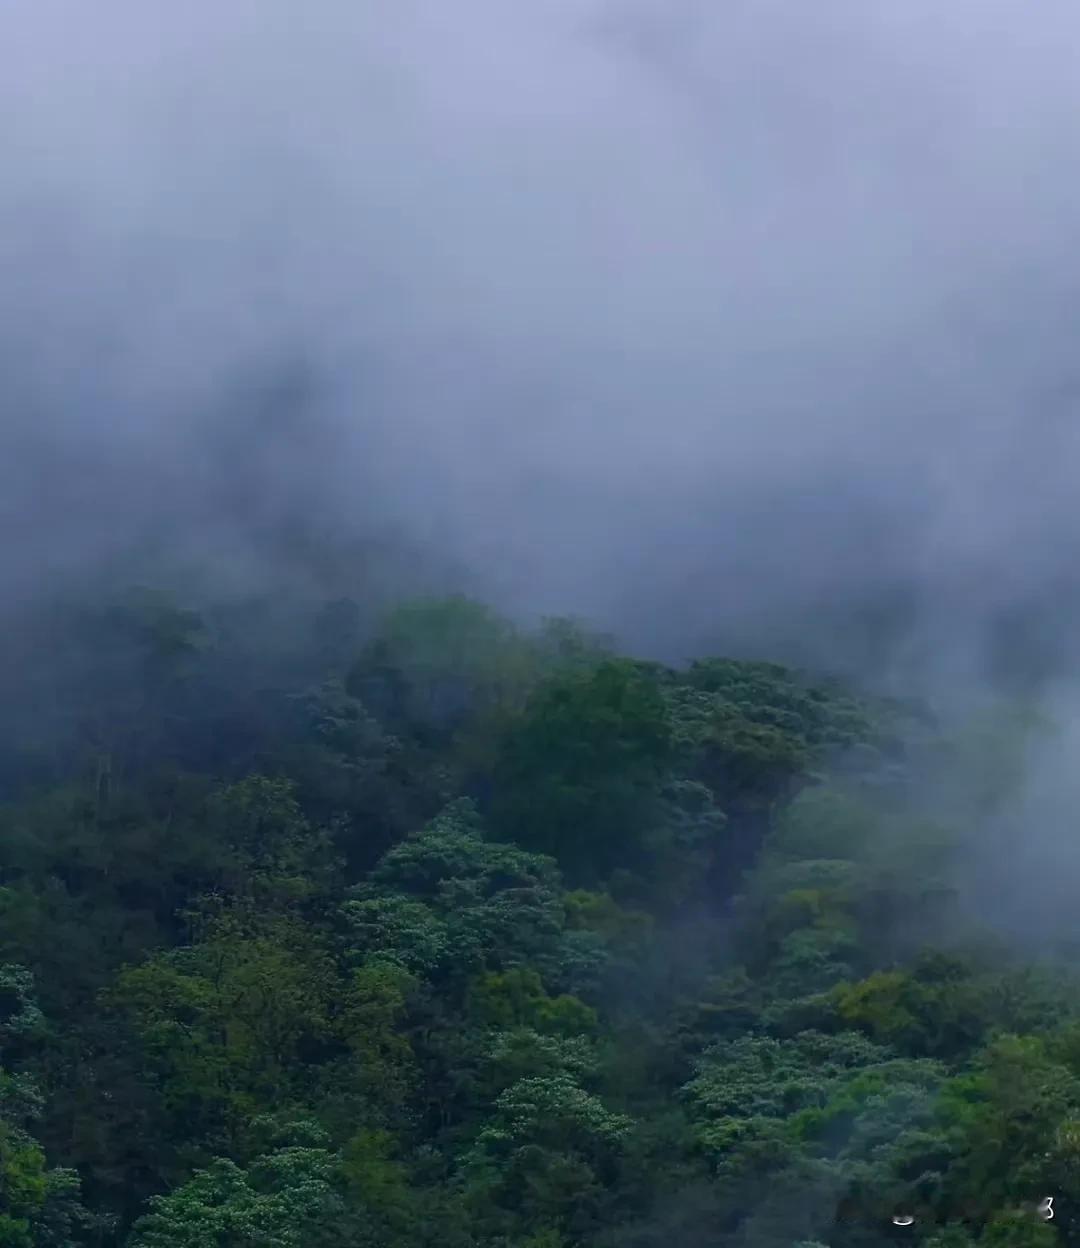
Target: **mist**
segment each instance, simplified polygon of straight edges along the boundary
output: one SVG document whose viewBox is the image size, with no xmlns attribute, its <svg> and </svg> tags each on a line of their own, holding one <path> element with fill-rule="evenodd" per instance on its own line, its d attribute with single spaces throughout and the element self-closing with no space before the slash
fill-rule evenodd
<svg viewBox="0 0 1080 1248">
<path fill-rule="evenodd" d="M 6 67 L 0 87 L 0 352 L 5 376 L 1 458 L 6 599 L 24 601 L 120 559 L 201 563 L 226 583 L 331 575 L 304 553 L 324 541 L 413 568 L 411 583 L 459 584 L 520 616 L 573 611 L 613 630 L 638 650 L 673 659 L 719 646 L 893 676 L 984 677 L 1004 643 L 1027 676 L 1060 670 L 1074 645 L 1079 378 L 1072 335 L 1078 297 L 1080 15 L 1062 1 L 1031 7 L 991 0 L 896 5 L 555 0 L 322 4 L 302 12 L 280 0 L 175 6 L 125 0 L 103 7 L 45 0 L 0 9 Z"/>
<path fill-rule="evenodd" d="M 369 2 L 0 0 L 0 523 L 0 794 L 15 793 L 26 758 L 47 752 L 70 683 L 76 708 L 147 703 L 128 650 L 98 654 L 93 632 L 68 667 L 35 613 L 50 603 L 138 583 L 177 589 L 179 598 L 356 599 L 366 623 L 379 605 L 409 593 L 467 592 L 524 625 L 550 614 L 579 616 L 629 652 L 675 664 L 709 653 L 775 659 L 854 677 L 866 689 L 928 699 L 954 729 L 1003 696 L 1050 717 L 1054 730 L 1006 723 L 985 751 L 955 749 L 910 807 L 963 824 L 951 866 L 958 912 L 999 933 L 1003 950 L 1076 959 L 1080 620 L 1080 11 L 1073 0 L 902 0 L 456 0 Z M 165 880 L 202 810 L 137 842 L 101 827 L 104 767 L 92 758 L 94 806 L 71 849 L 44 815 L 40 842 L 87 877 L 132 858 L 132 896 Z M 408 785 L 362 792 L 344 834 L 365 872 L 443 790 L 409 755 Z M 85 906 L 16 933 L 45 963 L 93 918 L 107 971 L 129 906 L 110 881 Z M 711 959 L 729 935 L 727 896 L 707 898 L 706 933 L 675 917 L 654 942 L 655 979 Z M 671 1231 L 714 1243 L 712 1188 L 684 1183 L 625 1242 L 654 1243 Z M 246 695 L 279 660 L 278 635 L 255 608 L 240 620 L 265 624 L 266 654 L 226 653 L 191 697 L 225 673 Z M 222 741 L 199 741 L 206 777 L 258 718 L 262 702 L 222 697 Z M 12 888 L 48 855 L 12 821 Z M 352 756 L 322 777 L 327 801 L 362 790 Z M 742 1242 L 777 1244 L 771 1194 Z M 772 811 L 755 820 L 744 867 L 761 850 Z M 151 923 L 125 960 L 161 939 Z M 82 1139 L 59 1115 L 56 1141 Z M 46 652 L 47 681 L 24 659 Z M 92 1085 L 73 1061 L 71 1086 Z"/>
</svg>

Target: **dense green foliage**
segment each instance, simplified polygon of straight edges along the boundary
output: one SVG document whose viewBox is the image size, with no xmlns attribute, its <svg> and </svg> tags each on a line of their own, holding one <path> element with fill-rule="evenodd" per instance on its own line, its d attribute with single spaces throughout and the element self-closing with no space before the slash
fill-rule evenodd
<svg viewBox="0 0 1080 1248">
<path fill-rule="evenodd" d="M 1008 713 L 946 737 L 920 709 L 880 701 L 772 664 L 707 659 L 679 671 L 618 656 L 610 643 L 561 620 L 528 635 L 464 598 L 406 604 L 370 629 L 347 601 L 289 615 L 257 607 L 191 611 L 145 591 L 105 607 L 53 613 L 18 654 L 0 763 L 0 1244 L 14 1248 L 307 1248 L 575 1248 L 579 1247 L 862 1248 L 905 1240 L 945 1248 L 1080 1244 L 1080 1013 L 1067 969 L 1012 957 L 981 931 L 956 898 L 964 854 L 1014 793 L 1031 718 Z M 1029 1207 L 1055 1191 L 1060 1213 L 1048 1226 Z M 918 1217 L 903 1233 L 890 1220 L 900 1206 Z"/>
</svg>

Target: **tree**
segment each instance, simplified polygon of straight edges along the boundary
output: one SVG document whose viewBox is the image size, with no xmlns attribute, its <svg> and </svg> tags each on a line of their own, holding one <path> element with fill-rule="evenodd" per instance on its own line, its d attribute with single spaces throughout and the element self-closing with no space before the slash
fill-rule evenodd
<svg viewBox="0 0 1080 1248">
<path fill-rule="evenodd" d="M 589 883 L 603 878 L 620 865 L 639 870 L 644 864 L 645 835 L 659 818 L 660 786 L 673 749 L 669 714 L 657 680 L 644 666 L 623 660 L 607 660 L 590 669 L 549 678 L 532 694 L 518 722 L 510 729 L 495 771 L 494 823 L 500 835 L 555 858 L 575 883 Z"/>
<path fill-rule="evenodd" d="M 347 674 L 347 688 L 394 730 L 415 736 L 426 744 L 445 742 L 471 718 L 492 711 L 503 699 L 513 700 L 523 686 L 530 665 L 529 646 L 514 628 L 485 606 L 459 595 L 443 599 L 425 599 L 404 604 L 391 611 L 382 622 L 377 635 L 366 647 Z"/>
<path fill-rule="evenodd" d="M 616 1154 L 633 1126 L 630 1119 L 607 1110 L 600 1101 L 582 1088 L 570 1073 L 563 1071 L 544 1076 L 531 1076 L 516 1081 L 496 1098 L 493 1114 L 462 1161 L 469 1203 L 479 1220 L 520 1232 L 539 1225 L 574 1237 L 594 1228 L 605 1198 L 605 1186 L 613 1180 Z M 504 1216 L 491 1219 L 486 1208 L 491 1205 Z"/>
<path fill-rule="evenodd" d="M 341 1193 L 340 1161 L 325 1148 L 289 1147 L 261 1156 L 244 1169 L 228 1159 L 218 1159 L 169 1195 L 153 1198 L 149 1212 L 135 1225 L 129 1248 L 204 1248 L 211 1244 L 226 1248 L 302 1248 L 348 1242 L 334 1237 L 341 1232 L 346 1210 Z"/>
<path fill-rule="evenodd" d="M 220 789 L 211 796 L 207 812 L 209 824 L 229 854 L 221 883 L 229 895 L 248 899 L 259 907 L 279 906 L 307 899 L 331 884 L 336 864 L 328 835 L 322 830 L 313 829 L 304 817 L 294 795 L 293 785 L 287 780 L 254 775 Z"/>
<path fill-rule="evenodd" d="M 28 1129 L 41 1115 L 44 1104 L 32 1080 L 0 1068 L 0 1243 L 7 1248 L 75 1248 L 82 1232 L 106 1226 L 103 1219 L 93 1219 L 82 1205 L 79 1175 L 69 1168 L 48 1168 L 44 1151 Z M 33 979 L 23 968 L 3 964 L 0 968 L 0 1057 L 4 1050 L 40 1038 L 44 1021 L 33 997 Z"/>
<path fill-rule="evenodd" d="M 258 914 L 246 908 L 225 907 L 204 919 L 205 929 L 197 943 L 162 954 L 122 972 L 110 999 L 131 1022 L 160 1081 L 164 1103 L 176 1127 L 186 1123 L 185 1134 L 205 1147 L 231 1147 L 241 1139 L 247 1120 L 269 1106 L 304 1105 L 316 1070 L 310 1058 L 334 1054 L 340 1002 L 348 990 L 319 936 L 296 917 Z"/>
<path fill-rule="evenodd" d="M 430 973 L 452 970 L 458 982 L 482 968 L 499 969 L 534 962 L 550 967 L 557 962 L 565 919 L 558 871 L 550 859 L 487 838 L 475 805 L 464 798 L 450 805 L 430 823 L 387 853 L 371 873 L 370 884 L 356 888 L 343 913 L 359 940 L 359 947 L 375 956 L 395 958 L 406 965 L 426 964 Z"/>
</svg>

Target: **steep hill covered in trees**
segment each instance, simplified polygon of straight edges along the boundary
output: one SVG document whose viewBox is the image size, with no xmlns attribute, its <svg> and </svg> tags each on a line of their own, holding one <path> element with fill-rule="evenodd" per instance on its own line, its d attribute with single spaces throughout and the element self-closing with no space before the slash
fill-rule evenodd
<svg viewBox="0 0 1080 1248">
<path fill-rule="evenodd" d="M 525 632 L 466 598 L 406 603 L 371 628 L 348 600 L 310 610 L 266 603 L 195 609 L 142 590 L 103 606 L 53 609 L 8 650 L 0 765 L 0 1243 L 15 1248 L 258 1248 L 615 1248 L 749 1248 L 1080 1244 L 1080 1013 L 1068 965 L 1014 956 L 982 928 L 957 889 L 981 830 L 1012 798 L 1030 719 L 1012 713 L 946 733 L 925 708 L 884 701 L 778 665 L 707 658 L 678 670 L 629 658 L 569 620 Z M 1059 1215 L 1047 1225 L 1027 1207 L 1052 1190 Z M 918 1219 L 902 1231 L 890 1219 L 902 1207 Z"/>
</svg>

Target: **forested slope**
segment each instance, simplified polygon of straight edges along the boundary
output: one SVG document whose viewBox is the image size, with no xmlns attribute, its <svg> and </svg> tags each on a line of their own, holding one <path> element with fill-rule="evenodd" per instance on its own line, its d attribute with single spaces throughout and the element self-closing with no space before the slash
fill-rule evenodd
<svg viewBox="0 0 1080 1248">
<path fill-rule="evenodd" d="M 1080 1243 L 1080 1017 L 1068 967 L 1022 959 L 990 936 L 956 893 L 966 855 L 1013 791 L 1029 721 L 1014 714 L 945 733 L 929 713 L 770 664 L 708 658 L 677 670 L 632 659 L 567 620 L 526 633 L 465 598 L 405 604 L 370 628 L 346 600 L 308 611 L 267 603 L 194 610 L 144 590 L 118 601 L 43 614 L 7 663 L 0 785 L 0 1244 L 13 1246 L 481 1248 L 936 1245 Z M 1058 1217 L 1046 1225 L 1025 1206 L 1055 1191 Z M 902 1231 L 890 1222 L 899 1207 L 918 1219 Z"/>
</svg>

